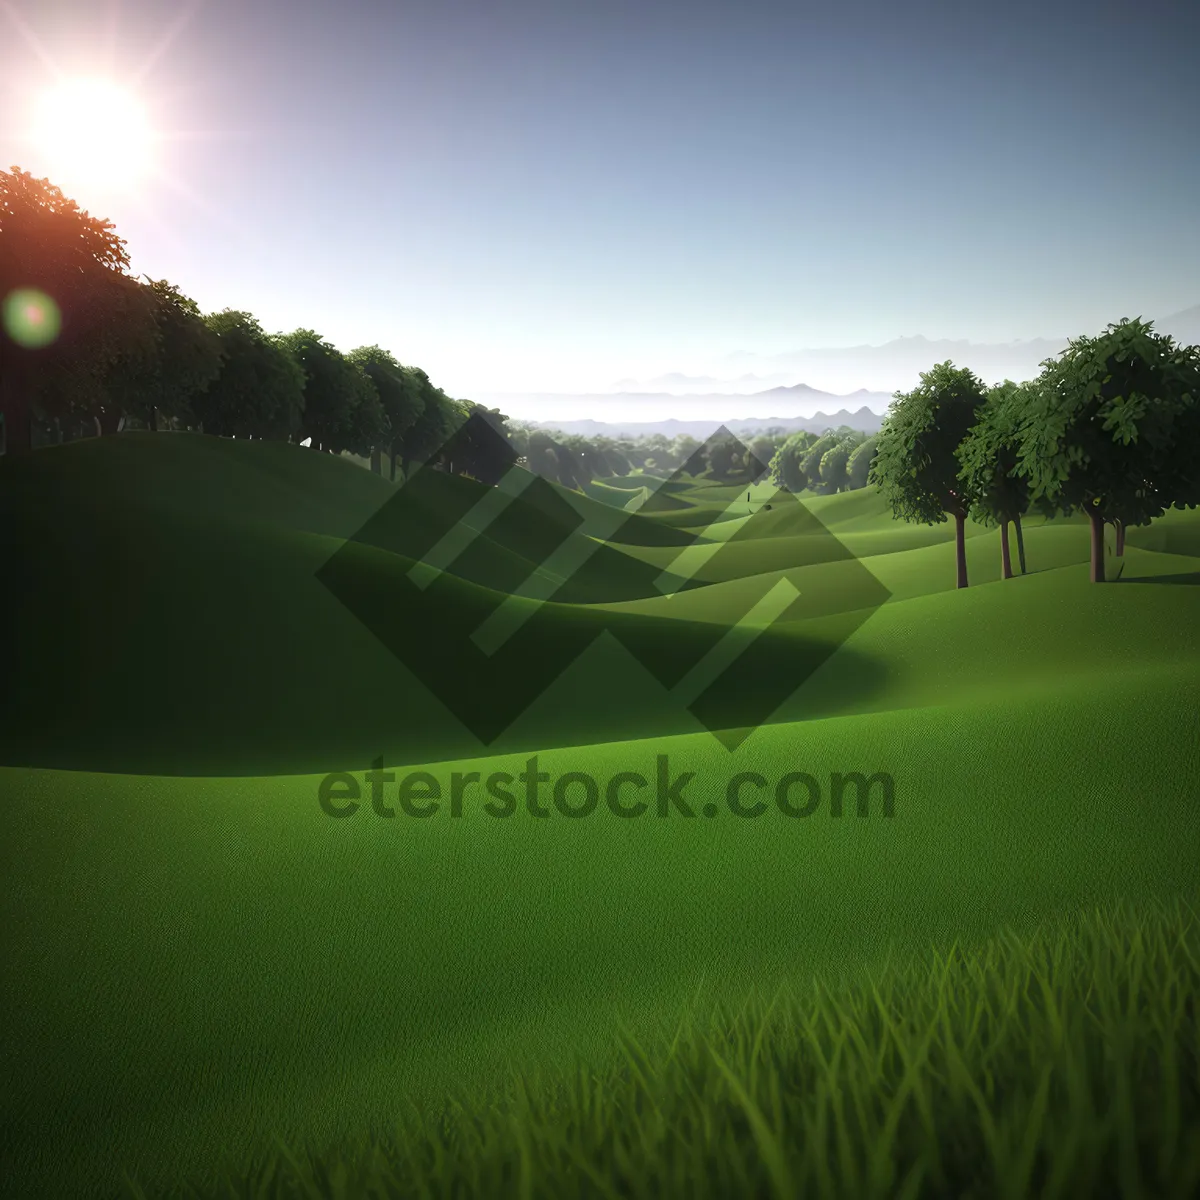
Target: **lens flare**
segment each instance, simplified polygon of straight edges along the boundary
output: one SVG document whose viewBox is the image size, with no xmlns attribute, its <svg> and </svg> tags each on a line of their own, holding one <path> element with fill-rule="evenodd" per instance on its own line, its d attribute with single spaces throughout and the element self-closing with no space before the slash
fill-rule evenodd
<svg viewBox="0 0 1200 1200">
<path fill-rule="evenodd" d="M 58 305 L 50 296 L 36 289 L 16 289 L 7 296 L 0 311 L 0 322 L 8 336 L 16 343 L 28 349 L 44 347 L 55 341 L 61 330 L 61 315 Z"/>
</svg>

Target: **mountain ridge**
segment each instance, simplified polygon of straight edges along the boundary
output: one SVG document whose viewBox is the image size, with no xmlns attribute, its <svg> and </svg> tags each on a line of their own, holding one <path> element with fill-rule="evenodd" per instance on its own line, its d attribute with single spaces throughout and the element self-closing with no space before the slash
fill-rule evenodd
<svg viewBox="0 0 1200 1200">
<path fill-rule="evenodd" d="M 641 383 L 628 377 L 619 380 L 620 390 L 576 392 L 532 391 L 497 391 L 478 394 L 477 399 L 520 420 L 559 424 L 582 419 L 583 412 L 624 424 L 677 418 L 702 422 L 757 419 L 751 405 L 783 403 L 789 410 L 779 419 L 814 418 L 831 405 L 857 407 L 861 401 L 878 414 L 885 413 L 896 393 L 917 386 L 921 373 L 948 359 L 975 372 L 988 386 L 1009 379 L 1019 382 L 1035 377 L 1045 361 L 1056 357 L 1069 346 L 1069 338 L 983 343 L 960 339 L 931 339 L 918 334 L 875 345 L 815 349 L 768 355 L 740 351 L 724 356 L 727 367 L 737 363 L 737 378 L 720 379 L 711 374 L 665 373 Z M 1151 322 L 1155 332 L 1167 334 L 1183 345 L 1200 345 L 1200 304 Z M 654 390 L 654 384 L 669 382 L 675 391 Z M 747 383 L 774 384 L 747 392 Z M 744 368 L 748 365 L 770 373 L 764 375 Z M 803 382 L 787 382 L 789 376 Z"/>
<path fill-rule="evenodd" d="M 725 419 L 668 418 L 645 421 L 607 421 L 588 418 L 560 421 L 529 421 L 524 423 L 551 433 L 558 432 L 565 435 L 604 436 L 614 438 L 662 435 L 671 437 L 688 435 L 703 441 L 723 425 L 733 434 L 749 436 L 768 429 L 782 429 L 789 433 L 801 431 L 819 434 L 844 426 L 866 433 L 875 433 L 882 426 L 883 416 L 864 405 L 855 412 L 844 408 L 829 414 L 819 412 L 810 417 L 788 416 L 749 417 Z"/>
</svg>

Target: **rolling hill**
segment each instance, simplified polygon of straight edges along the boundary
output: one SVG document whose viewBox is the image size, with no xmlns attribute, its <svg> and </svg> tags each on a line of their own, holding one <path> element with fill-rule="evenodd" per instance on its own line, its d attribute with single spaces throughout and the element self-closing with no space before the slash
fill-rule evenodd
<svg viewBox="0 0 1200 1200">
<path fill-rule="evenodd" d="M 1029 523 L 1029 575 L 1000 580 L 995 532 L 971 530 L 971 588 L 953 588 L 951 529 L 897 525 L 873 491 L 809 498 L 793 511 L 699 481 L 663 516 L 618 513 L 627 537 L 604 543 L 603 571 L 542 607 L 545 640 L 505 671 L 514 688 L 558 639 L 592 637 L 577 661 L 489 746 L 472 737 L 318 578 L 336 560 L 344 597 L 376 605 L 390 637 L 423 613 L 415 637 L 449 670 L 468 661 L 463 631 L 549 543 L 584 549 L 575 516 L 612 520 L 613 505 L 540 488 L 439 579 L 440 612 L 404 607 L 407 572 L 431 535 L 481 498 L 471 481 L 435 476 L 409 495 L 349 464 L 299 448 L 179 435 L 119 435 L 0 461 L 0 528 L 6 529 L 5 684 L 0 764 L 5 1089 L 0 1108 L 5 1196 L 44 1200 L 120 1194 L 123 1171 L 158 1186 L 273 1146 L 273 1137 L 320 1150 L 438 1109 L 449 1094 L 483 1113 L 500 1079 L 614 1060 L 617 1035 L 669 1036 L 697 998 L 730 1003 L 946 946 L 962 946 L 1122 899 L 1195 894 L 1200 879 L 1200 517 L 1183 511 L 1131 532 L 1120 581 L 1088 584 L 1086 531 L 1071 522 Z M 800 605 L 766 635 L 727 711 L 732 722 L 781 684 L 784 700 L 732 746 L 679 710 L 661 679 L 690 662 L 786 576 Z M 364 772 L 378 755 L 398 774 L 422 772 L 441 786 L 441 808 L 428 818 L 378 816 Z M 647 781 L 648 812 L 623 820 L 602 804 L 588 820 L 569 819 L 550 794 L 571 801 L 632 772 Z M 525 771 L 536 754 L 547 818 L 520 802 L 506 819 L 488 814 L 479 776 Z M 895 784 L 891 817 L 875 792 L 865 815 L 831 806 L 834 775 L 885 773 Z M 363 802 L 349 819 L 331 819 L 317 801 L 326 772 L 350 770 Z M 806 819 L 784 815 L 771 790 L 799 772 L 817 781 L 820 802 Z M 731 810 L 733 779 L 767 804 L 753 820 Z M 693 582 L 667 596 L 657 586 L 665 564 Z M 683 802 L 660 804 L 663 769 Z"/>
</svg>

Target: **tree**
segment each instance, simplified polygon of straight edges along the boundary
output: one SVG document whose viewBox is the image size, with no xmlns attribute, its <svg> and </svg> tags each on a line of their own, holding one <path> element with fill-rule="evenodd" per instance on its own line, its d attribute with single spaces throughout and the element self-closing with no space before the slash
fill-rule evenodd
<svg viewBox="0 0 1200 1200">
<path fill-rule="evenodd" d="M 384 443 L 388 435 L 388 421 L 380 396 L 373 381 L 360 365 L 343 358 L 349 369 L 345 375 L 345 383 L 350 395 L 349 407 L 340 425 L 335 428 L 330 436 L 329 449 L 336 453 L 347 452 L 364 457 L 370 456 L 374 473 L 380 473 L 378 448 Z"/>
<path fill-rule="evenodd" d="M 968 369 L 959 369 L 948 360 L 921 374 L 919 386 L 907 393 L 897 393 L 877 439 L 877 452 L 868 479 L 879 486 L 897 518 L 934 525 L 954 517 L 956 536 L 957 587 L 968 587 L 965 547 L 965 523 L 974 498 L 959 477 L 960 467 L 956 452 L 975 422 L 978 410 L 986 401 L 985 385 Z"/>
<path fill-rule="evenodd" d="M 216 335 L 223 360 L 215 378 L 192 398 L 191 409 L 207 434 L 285 440 L 298 434 L 304 406 L 304 373 L 299 363 L 276 339 L 266 335 L 257 320 L 248 313 L 229 309 L 204 317 L 205 325 Z"/>
<path fill-rule="evenodd" d="M 747 444 L 747 448 L 754 460 L 768 467 L 771 463 L 776 452 L 777 446 L 784 440 L 760 433 L 753 437 Z"/>
<path fill-rule="evenodd" d="M 557 443 L 543 429 L 534 429 L 529 434 L 526 455 L 527 467 L 530 472 L 557 482 L 562 482 L 562 467 L 556 449 Z"/>
<path fill-rule="evenodd" d="M 149 431 L 157 431 L 159 414 L 172 419 L 187 420 L 191 400 L 217 378 L 223 361 L 220 338 L 206 323 L 195 302 L 166 280 L 147 279 L 147 286 L 157 333 L 154 350 L 150 355 L 124 356 L 107 377 L 108 387 L 125 413 L 141 420 Z"/>
<path fill-rule="evenodd" d="M 0 324 L 0 413 L 4 420 L 7 453 L 24 453 L 32 449 L 33 405 L 39 401 L 59 417 L 73 408 L 103 406 L 102 373 L 123 354 L 148 349 L 155 335 L 149 309 L 136 282 L 127 273 L 129 257 L 111 222 L 90 216 L 46 179 L 38 179 L 14 166 L 10 172 L 0 172 L 0 300 L 5 318 Z"/>
<path fill-rule="evenodd" d="M 537 428 L 534 424 L 524 421 L 509 421 L 507 425 L 509 439 L 519 459 L 527 459 L 530 435 Z"/>
<path fill-rule="evenodd" d="M 409 478 L 412 462 L 424 463 L 435 456 L 452 432 L 459 412 L 452 407 L 449 397 L 431 383 L 427 374 L 418 368 L 403 367 L 412 377 L 423 404 L 422 410 L 416 421 L 403 432 L 400 439 L 400 456 L 405 480 Z"/>
<path fill-rule="evenodd" d="M 458 474 L 466 475 L 493 486 L 497 485 L 506 473 L 516 462 L 517 454 L 508 439 L 505 425 L 506 417 L 496 409 L 490 409 L 470 401 L 457 401 L 465 409 L 466 417 L 449 439 L 444 451 L 449 469 Z"/>
<path fill-rule="evenodd" d="M 574 476 L 580 481 L 581 485 L 592 482 L 596 478 L 614 474 L 604 453 L 595 446 L 594 440 L 581 435 L 566 435 L 561 438 L 559 443 L 571 456 Z"/>
<path fill-rule="evenodd" d="M 448 473 L 463 473 L 469 453 L 462 432 L 470 416 L 471 404 L 448 396 L 440 389 L 435 389 L 441 400 L 441 414 L 445 433 L 437 446 L 427 458 L 426 463 Z"/>
<path fill-rule="evenodd" d="M 1161 466 L 1160 485 L 1164 504 L 1179 509 L 1200 507 L 1200 391 L 1194 391 L 1183 396 L 1181 410 L 1177 412 L 1174 424 L 1174 436 Z M 1200 347 L 1194 346 L 1188 348 L 1192 356 L 1200 356 Z M 1124 524 L 1118 528 L 1118 538 L 1123 538 Z"/>
<path fill-rule="evenodd" d="M 1155 470 L 1155 479 L 1151 481 L 1164 511 L 1171 507 L 1182 509 L 1200 506 L 1200 390 L 1181 393 L 1178 398 L 1180 405 L 1175 412 L 1170 443 Z M 1121 494 L 1114 494 L 1109 505 L 1111 513 L 1108 519 L 1115 529 L 1115 555 L 1123 556 L 1127 526 L 1143 524 L 1146 518 L 1140 515 L 1136 503 L 1128 505 Z M 1200 347 L 1184 347 L 1184 352 L 1200 356 Z"/>
<path fill-rule="evenodd" d="M 418 379 L 411 373 L 404 370 L 391 353 L 375 345 L 356 348 L 346 357 L 364 371 L 374 384 L 385 416 L 386 427 L 380 443 L 389 455 L 391 480 L 395 482 L 397 458 L 400 452 L 402 438 L 424 411 L 425 402 Z"/>
<path fill-rule="evenodd" d="M 792 493 L 799 493 L 808 486 L 808 477 L 800 464 L 815 440 L 813 435 L 806 432 L 796 432 L 782 441 L 771 460 L 772 483 L 777 487 Z"/>
<path fill-rule="evenodd" d="M 833 431 L 827 431 L 809 443 L 808 449 L 801 455 L 799 462 L 800 469 L 806 479 L 808 488 L 816 488 L 820 482 L 820 463 L 825 454 L 840 442 L 839 435 Z"/>
<path fill-rule="evenodd" d="M 705 443 L 698 443 L 694 438 L 685 443 L 681 439 L 677 439 L 675 445 L 684 446 L 695 443 L 685 457 L 680 458 L 677 450 L 672 452 L 673 460 L 679 464 L 679 469 L 692 478 L 698 477 L 708 468 L 709 462 L 710 447 Z M 643 456 L 643 467 L 646 460 Z"/>
<path fill-rule="evenodd" d="M 1155 334 L 1148 322 L 1124 319 L 1097 336 L 1073 339 L 1057 359 L 1044 360 L 1042 372 L 1031 385 L 1027 420 L 1023 423 L 1019 451 L 1019 470 L 1029 480 L 1031 501 L 1047 513 L 1086 513 L 1091 528 L 1090 577 L 1093 582 L 1105 582 L 1103 530 L 1106 523 L 1141 524 L 1159 515 L 1176 500 L 1172 493 L 1187 490 L 1186 480 L 1178 471 L 1177 437 L 1188 427 L 1190 406 L 1200 391 L 1200 347 L 1178 347 L 1170 337 Z"/>
<path fill-rule="evenodd" d="M 1006 380 L 989 390 L 986 403 L 979 410 L 977 422 L 957 450 L 960 467 L 960 479 L 973 499 L 971 515 L 978 523 L 998 526 L 1000 530 L 1002 573 L 1004 579 L 1012 578 L 1011 556 L 1008 532 L 1009 523 L 1015 525 L 1021 573 L 1026 571 L 1021 519 L 1030 502 L 1029 482 L 1017 472 L 1021 422 L 1026 415 L 1027 393 L 1022 386 Z"/>
<path fill-rule="evenodd" d="M 144 391 L 162 351 L 162 337 L 156 322 L 157 302 L 152 291 L 128 275 L 115 276 L 107 289 L 104 317 L 93 325 L 90 336 L 83 336 L 59 364 L 57 369 L 41 371 L 34 395 L 40 407 L 60 429 L 62 420 L 72 414 L 84 413 L 91 417 L 99 435 L 117 434 L 136 397 Z"/>
<path fill-rule="evenodd" d="M 581 490 L 589 480 L 580 454 L 566 444 L 566 435 L 560 435 L 561 441 L 552 437 L 548 431 L 539 429 L 530 434 L 528 456 L 529 470 L 573 490 Z"/>
<path fill-rule="evenodd" d="M 872 436 L 864 439 L 855 446 L 849 456 L 846 468 L 847 482 L 848 489 L 857 490 L 866 487 L 868 483 L 870 468 L 877 451 L 877 438 Z"/>
<path fill-rule="evenodd" d="M 724 479 L 743 464 L 743 452 L 739 443 L 730 437 L 723 437 L 712 442 L 708 450 L 709 469 L 714 478 Z"/>
<path fill-rule="evenodd" d="M 655 433 L 641 438 L 641 447 L 645 455 L 644 463 L 660 473 L 666 475 L 674 471 L 679 463 L 674 452 L 673 442 L 662 433 Z"/>
<path fill-rule="evenodd" d="M 856 443 L 844 438 L 822 456 L 819 466 L 819 476 L 827 494 L 835 494 L 847 485 L 847 466 L 850 455 Z"/>
<path fill-rule="evenodd" d="M 864 435 L 860 431 L 848 430 L 839 437 L 837 441 L 821 458 L 818 468 L 819 477 L 825 494 L 834 494 L 848 487 L 848 464 L 850 456 L 864 439 Z"/>
<path fill-rule="evenodd" d="M 675 462 L 681 466 L 687 464 L 689 460 L 701 447 L 702 443 L 692 435 L 686 434 L 679 434 L 672 441 L 670 447 L 671 456 Z M 698 474 L 698 470 L 692 474 Z"/>
<path fill-rule="evenodd" d="M 362 383 L 363 373 L 340 352 L 311 329 L 298 329 L 287 334 L 276 335 L 273 340 L 295 358 L 304 372 L 304 407 L 299 435 L 301 441 L 309 439 L 311 449 L 335 452 L 335 445 L 344 446 L 355 437 L 356 429 L 355 409 L 367 397 Z"/>
<path fill-rule="evenodd" d="M 599 435 L 591 439 L 592 446 L 597 455 L 601 458 L 604 464 L 603 474 L 607 476 L 623 476 L 629 473 L 631 465 L 628 459 L 610 437 Z M 674 443 L 672 449 L 674 454 L 676 448 Z"/>
</svg>

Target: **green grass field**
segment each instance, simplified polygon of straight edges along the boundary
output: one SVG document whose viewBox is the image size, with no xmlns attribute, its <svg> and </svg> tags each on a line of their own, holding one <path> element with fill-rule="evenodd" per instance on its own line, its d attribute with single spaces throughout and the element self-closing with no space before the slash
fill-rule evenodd
<svg viewBox="0 0 1200 1200">
<path fill-rule="evenodd" d="M 894 1195 L 1071 1195 L 1069 1180 L 1093 1179 L 1090 1195 L 1188 1195 L 1200 1162 L 1196 902 L 1200 881 L 1200 513 L 1179 511 L 1130 534 L 1119 581 L 1089 584 L 1087 530 L 1072 521 L 1027 523 L 1028 575 L 1000 580 L 998 534 L 969 528 L 970 589 L 954 589 L 952 527 L 895 523 L 873 489 L 789 503 L 702 480 L 671 491 L 672 508 L 645 513 L 547 486 L 531 489 L 436 581 L 434 615 L 398 599 L 431 522 L 472 509 L 479 485 L 440 475 L 410 493 L 350 463 L 295 447 L 181 435 L 120 434 L 0 461 L 0 525 L 9 535 L 1 725 L 5 1074 L 0 1141 L 5 1197 L 68 1197 L 164 1194 L 181 1180 L 268 1162 L 278 1139 L 318 1166 L 204 1195 L 329 1196 L 390 1195 Z M 536 568 L 552 545 L 592 553 L 578 573 L 548 579 L 538 645 L 582 648 L 580 658 L 488 744 L 471 735 L 318 580 L 318 572 L 357 530 L 365 543 L 346 553 L 346 587 L 433 670 L 474 671 L 462 631 Z M 651 783 L 644 816 L 489 815 L 477 782 L 451 816 L 453 775 L 521 772 L 533 754 L 550 779 L 639 773 Z M 670 694 L 674 679 L 781 580 L 800 597 L 758 641 L 719 712 L 753 728 L 730 750 Z M 317 802 L 326 771 L 364 772 L 378 756 L 399 774 L 424 769 L 442 786 L 441 810 L 425 819 L 360 810 L 335 820 Z M 822 788 L 811 816 L 734 815 L 726 787 L 739 772 L 761 775 L 765 796 L 796 771 Z M 833 776 L 890 774 L 893 816 L 874 793 L 867 814 L 832 815 Z M 537 681 L 528 649 L 477 688 L 480 709 Z M 658 816 L 653 785 L 663 755 L 673 778 L 691 771 L 685 805 Z M 398 1150 L 373 1160 L 353 1149 L 399 1129 Z M 961 977 L 929 965 L 956 944 L 965 950 Z M 589 540 L 576 518 L 623 522 L 608 538 Z M 782 702 L 758 723 L 756 699 L 783 681 Z M 658 586 L 668 568 L 688 583 L 668 596 Z"/>
</svg>

